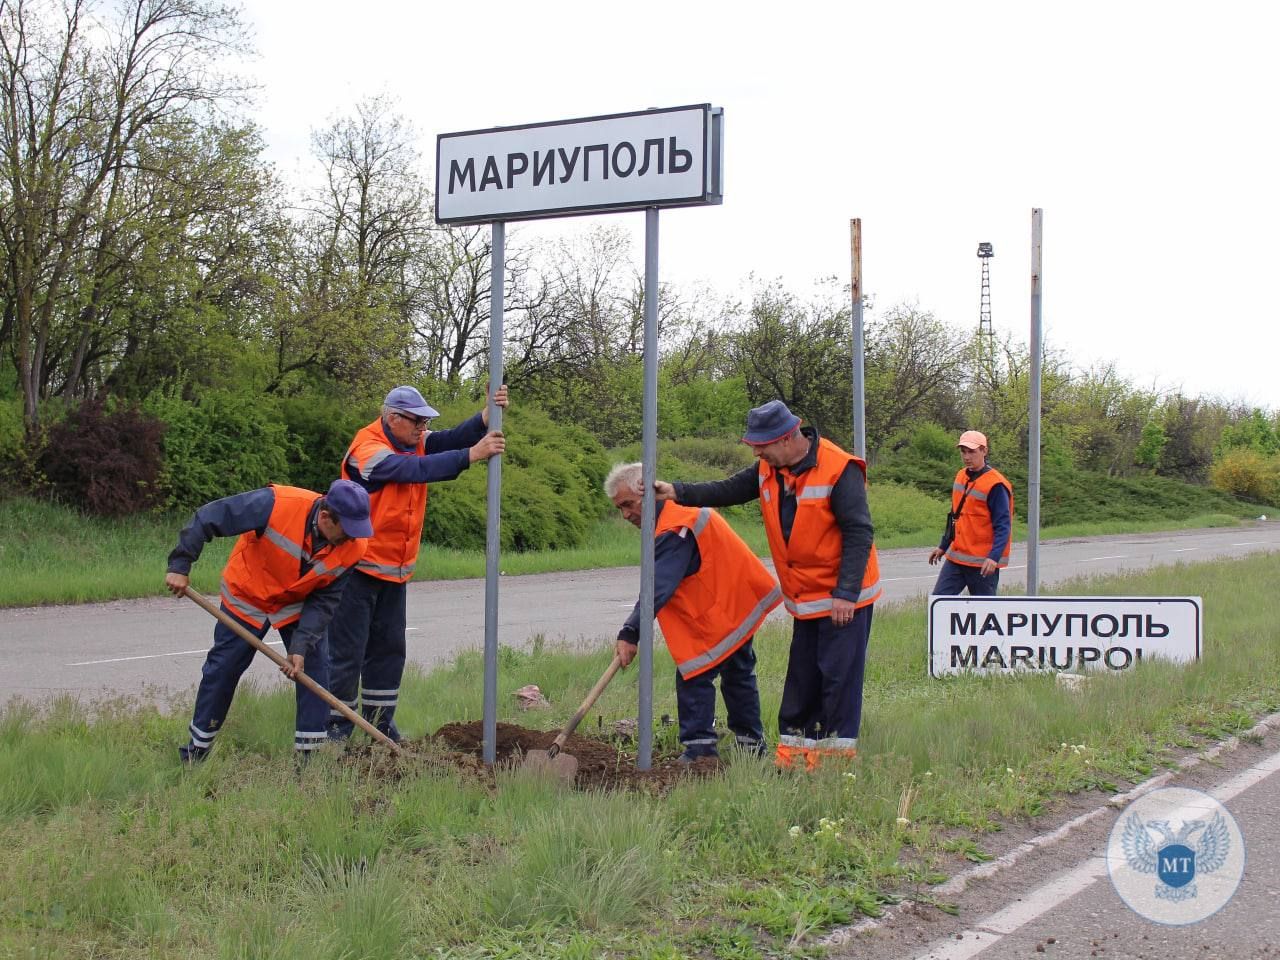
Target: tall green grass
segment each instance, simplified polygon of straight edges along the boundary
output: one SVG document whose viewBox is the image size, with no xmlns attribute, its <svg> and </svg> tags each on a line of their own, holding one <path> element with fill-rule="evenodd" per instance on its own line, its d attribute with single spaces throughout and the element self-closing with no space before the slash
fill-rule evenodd
<svg viewBox="0 0 1280 960">
<path fill-rule="evenodd" d="M 872 635 L 860 760 L 811 775 L 776 773 L 769 763 L 732 755 L 722 776 L 679 784 L 669 795 L 576 793 L 515 771 L 499 772 L 492 787 L 458 771 L 427 747 L 401 761 L 397 778 L 377 777 L 373 758 L 347 762 L 326 751 L 300 770 L 291 762 L 292 694 L 283 684 L 242 689 L 211 759 L 191 770 L 176 763 L 187 716 L 118 702 L 88 708 L 65 699 L 43 711 L 12 703 L 0 719 L 0 956 L 302 957 L 619 957 L 758 956 L 805 949 L 815 933 L 877 910 L 892 895 L 924 896 L 956 852 L 977 860 L 990 855 L 1000 822 L 1043 815 L 1071 790 L 1110 790 L 1174 763 L 1177 748 L 1245 729 L 1280 704 L 1280 648 L 1274 643 L 1280 554 L 1239 561 L 1161 568 L 1148 574 L 1064 585 L 1062 593 L 1201 595 L 1205 606 L 1204 658 L 1185 668 L 1154 662 L 1120 675 L 1099 674 L 1074 693 L 1046 677 L 929 679 L 922 605 L 877 610 Z M 501 651 L 500 690 L 537 682 L 554 707 L 531 715 L 500 697 L 500 720 L 552 728 L 565 720 L 609 658 L 609 637 L 578 647 Z M 409 676 L 398 717 L 412 736 L 482 713 L 481 665 L 470 653 L 441 669 Z M 762 700 L 772 739 L 787 649 L 786 628 L 771 625 L 757 639 Z M 637 671 L 629 668 L 611 685 L 584 724 L 585 733 L 635 714 Z M 658 652 L 654 712 L 675 714 L 671 660 Z M 672 727 L 658 727 L 659 749 L 673 749 Z"/>
</svg>

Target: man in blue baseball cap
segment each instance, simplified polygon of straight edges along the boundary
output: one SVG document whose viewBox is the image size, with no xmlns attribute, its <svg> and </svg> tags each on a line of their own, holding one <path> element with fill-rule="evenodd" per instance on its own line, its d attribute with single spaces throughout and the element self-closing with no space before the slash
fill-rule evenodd
<svg viewBox="0 0 1280 960">
<path fill-rule="evenodd" d="M 331 692 L 394 741 L 402 738 L 393 720 L 406 658 L 407 583 L 413 578 L 424 525 L 429 483 L 454 479 L 471 464 L 503 453 L 506 443 L 501 431 L 488 431 L 488 406 L 455 428 L 432 431 L 429 422 L 440 415 L 413 386 L 402 385 L 386 394 L 380 417 L 357 432 L 341 463 L 341 475 L 368 491 L 375 534 L 348 585 L 329 631 Z M 345 741 L 352 732 L 352 723 L 336 711 L 330 711 L 329 737 Z M 508 406 L 507 387 L 503 384 L 492 395 L 498 407 Z"/>
<path fill-rule="evenodd" d="M 339 478 L 324 495 L 299 488 L 274 485 L 208 503 L 195 512 L 169 556 L 165 585 L 174 595 L 181 596 L 189 584 L 189 573 L 207 543 L 219 536 L 240 536 L 222 573 L 221 610 L 261 639 L 275 625 L 284 641 L 288 661 L 280 670 L 292 680 L 307 666 L 309 675 L 323 688 L 328 684 L 326 629 L 353 567 L 364 556 L 372 529 L 368 494 L 360 485 Z M 179 749 L 185 762 L 201 761 L 209 752 L 225 720 L 240 677 L 252 661 L 256 650 L 219 621 L 214 627 L 214 642 L 203 667 L 187 744 Z M 328 704 L 301 685 L 297 685 L 295 750 L 304 757 L 327 741 Z"/>
</svg>

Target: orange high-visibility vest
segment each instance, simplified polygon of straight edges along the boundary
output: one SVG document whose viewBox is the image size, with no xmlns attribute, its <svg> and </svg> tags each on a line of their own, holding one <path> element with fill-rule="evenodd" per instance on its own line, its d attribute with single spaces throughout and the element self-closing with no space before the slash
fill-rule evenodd
<svg viewBox="0 0 1280 960">
<path fill-rule="evenodd" d="M 955 564 L 980 567 L 988 557 L 994 543 L 994 533 L 987 501 L 988 493 L 997 486 L 1003 485 L 1009 491 L 1010 535 L 998 564 L 1000 568 L 1007 567 L 1011 547 L 1014 498 L 1012 487 L 1008 480 L 994 468 L 988 469 L 974 481 L 962 508 L 960 503 L 969 480 L 966 470 L 962 468 L 953 480 L 952 513 L 961 508 L 961 515 L 956 520 L 954 538 L 947 551 L 946 557 Z"/>
<path fill-rule="evenodd" d="M 403 583 L 412 579 L 419 551 L 428 498 L 427 484 L 394 482 L 383 485 L 377 492 L 370 492 L 370 517 L 374 530 L 366 555 L 356 566 L 359 571 L 378 579 Z M 366 478 L 373 467 L 389 456 L 424 456 L 425 436 L 419 440 L 414 451 L 402 452 L 386 435 L 380 418 L 357 432 L 341 464 L 341 475 L 343 479 L 355 480 L 350 467 L 353 458 L 361 478 Z"/>
<path fill-rule="evenodd" d="M 760 507 L 778 578 L 788 611 L 798 619 L 815 619 L 830 616 L 833 605 L 832 592 L 837 584 L 842 554 L 843 538 L 830 504 L 832 490 L 849 463 L 856 463 L 866 477 L 866 462 L 819 437 L 816 465 L 796 477 L 785 471 L 784 478 L 794 483 L 796 512 L 789 540 L 784 541 L 781 526 L 776 471 L 764 460 L 759 460 Z M 873 543 L 855 607 L 859 608 L 873 603 L 881 593 L 877 552 Z"/>
<path fill-rule="evenodd" d="M 667 501 L 657 519 L 654 537 L 683 528 L 695 536 L 701 560 L 698 572 L 686 577 L 657 615 L 667 645 L 682 677 L 688 680 L 712 668 L 732 655 L 753 635 L 770 611 L 782 602 L 782 593 L 767 569 L 719 514 L 708 508 L 687 507 Z"/>
<path fill-rule="evenodd" d="M 324 542 L 311 544 L 312 555 L 324 553 L 304 575 L 299 573 L 304 554 L 308 515 L 321 494 L 300 488 L 272 485 L 275 500 L 266 529 L 260 537 L 252 530 L 240 536 L 223 571 L 221 593 L 222 602 L 239 617 L 257 627 L 270 623 L 278 628 L 299 620 L 306 596 L 331 583 L 359 561 L 364 554 L 369 540 L 356 538 L 333 547 Z"/>
</svg>

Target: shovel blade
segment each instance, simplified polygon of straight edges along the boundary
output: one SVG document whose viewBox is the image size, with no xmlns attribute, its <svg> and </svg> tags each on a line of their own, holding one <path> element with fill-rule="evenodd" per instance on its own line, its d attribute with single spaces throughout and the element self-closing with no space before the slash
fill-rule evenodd
<svg viewBox="0 0 1280 960">
<path fill-rule="evenodd" d="M 548 757 L 548 750 L 530 750 L 525 754 L 522 764 L 522 769 L 528 772 L 555 777 L 570 785 L 574 782 L 579 762 L 575 756 L 562 752 L 557 753 L 554 757 Z"/>
</svg>

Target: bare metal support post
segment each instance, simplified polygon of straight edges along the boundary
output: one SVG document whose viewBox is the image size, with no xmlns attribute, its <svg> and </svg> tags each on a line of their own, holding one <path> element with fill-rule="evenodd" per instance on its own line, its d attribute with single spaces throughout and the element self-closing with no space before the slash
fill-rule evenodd
<svg viewBox="0 0 1280 960">
<path fill-rule="evenodd" d="M 502 454 L 487 460 L 487 515 L 483 716 L 483 761 L 492 766 L 496 757 L 496 736 L 498 645 L 497 635 L 499 586 L 501 485 Z M 493 403 L 492 397 L 503 381 L 503 328 L 505 269 L 505 223 L 495 221 L 492 225 L 489 386 L 487 400 L 489 430 L 502 430 L 502 408 Z"/>
<path fill-rule="evenodd" d="M 862 235 L 860 218 L 851 219 L 851 255 L 852 259 L 851 284 L 853 343 L 852 374 L 853 395 L 852 393 L 854 437 L 853 452 L 860 458 L 866 459 L 864 364 L 865 352 L 863 318 L 862 255 Z"/>
<path fill-rule="evenodd" d="M 1027 555 L 1027 596 L 1037 596 L 1039 588 L 1039 556 L 1041 461 L 1041 397 L 1042 329 L 1041 305 L 1042 295 L 1042 208 L 1032 208 L 1031 261 L 1031 316 L 1030 347 L 1031 351 L 1028 450 L 1028 532 Z"/>
<path fill-rule="evenodd" d="M 641 573 L 640 596 L 638 739 L 637 770 L 649 770 L 652 763 L 653 719 L 654 538 L 656 522 L 656 506 L 653 487 L 656 476 L 657 377 L 658 369 L 658 284 L 659 224 L 657 207 L 646 208 L 644 315 L 643 423 L 642 434 L 642 481 L 644 490 L 641 530 Z"/>
</svg>

